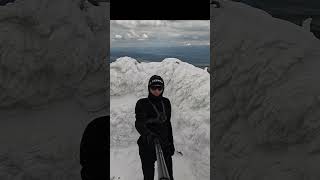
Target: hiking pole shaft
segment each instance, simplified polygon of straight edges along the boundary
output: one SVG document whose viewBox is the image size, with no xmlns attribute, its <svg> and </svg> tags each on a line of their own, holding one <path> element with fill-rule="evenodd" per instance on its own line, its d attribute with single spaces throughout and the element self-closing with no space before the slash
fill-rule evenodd
<svg viewBox="0 0 320 180">
<path fill-rule="evenodd" d="M 161 180 L 170 180 L 170 177 L 168 171 L 163 154 L 161 147 L 161 146 L 158 139 L 155 139 L 154 141 L 156 152 L 157 159 L 158 173 L 158 179 Z"/>
</svg>

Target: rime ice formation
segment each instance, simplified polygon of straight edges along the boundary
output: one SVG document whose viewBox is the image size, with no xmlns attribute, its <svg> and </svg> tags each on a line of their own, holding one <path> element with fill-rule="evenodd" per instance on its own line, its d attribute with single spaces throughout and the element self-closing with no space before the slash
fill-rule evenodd
<svg viewBox="0 0 320 180">
<path fill-rule="evenodd" d="M 215 77 L 212 82 L 214 89 L 211 98 L 214 98 L 213 105 L 211 131 L 213 131 L 213 148 L 211 152 L 213 158 L 211 171 L 213 179 L 226 180 L 248 180 L 261 179 L 268 180 L 289 179 L 293 180 L 304 179 L 320 179 L 320 172 L 316 169 L 320 156 L 319 152 L 320 100 L 319 70 L 320 66 L 320 42 L 312 33 L 307 31 L 302 27 L 286 21 L 274 18 L 265 12 L 237 2 L 222 1 L 219 9 L 211 7 L 212 29 L 214 35 L 213 44 L 215 65 L 211 67 Z"/>
<path fill-rule="evenodd" d="M 107 58 L 106 38 L 105 31 L 108 30 L 105 13 L 105 6 L 97 7 L 90 7 L 85 11 L 81 11 L 77 1 L 69 2 L 60 0 L 52 2 L 50 1 L 40 2 L 34 0 L 30 1 L 16 1 L 0 7 L 1 34 L 0 43 L 1 56 L 0 77 L 0 85 L 1 91 L 0 100 L 0 107 L 5 108 L 10 108 L 14 106 L 27 107 L 40 105 L 76 94 L 84 97 L 96 91 L 102 91 L 99 83 L 92 83 L 92 76 L 104 78 L 105 62 L 102 60 Z"/>
<path fill-rule="evenodd" d="M 141 163 L 139 158 L 137 140 L 139 135 L 134 126 L 135 118 L 134 108 L 138 99 L 148 95 L 147 83 L 150 77 L 155 74 L 159 75 L 164 79 L 165 85 L 164 96 L 170 99 L 172 106 L 172 115 L 171 120 L 173 128 L 173 133 L 176 150 L 182 152 L 184 156 L 180 156 L 178 152 L 173 156 L 174 176 L 177 179 L 193 180 L 198 179 L 204 180 L 209 179 L 210 175 L 209 169 L 210 165 L 210 128 L 210 119 L 209 115 L 210 111 L 210 101 L 209 97 L 210 93 L 210 78 L 209 74 L 206 70 L 199 68 L 175 58 L 167 58 L 160 62 L 141 62 L 129 57 L 123 57 L 118 59 L 110 65 L 110 82 L 111 106 L 110 110 L 111 126 L 111 178 L 119 178 L 123 180 L 130 179 L 142 179 Z"/>
<path fill-rule="evenodd" d="M 105 114 L 108 108 L 107 97 L 106 71 L 108 67 L 107 56 L 107 46 L 109 25 L 107 20 L 109 16 L 108 12 L 109 4 L 105 3 L 97 7 L 86 3 L 86 8 L 81 10 L 79 6 L 80 1 L 49 0 L 39 1 L 34 0 L 22 1 L 18 0 L 0 7 L 0 145 L 0 179 L 17 179 L 80 180 L 79 150 L 82 133 L 86 126 L 94 117 Z"/>
</svg>

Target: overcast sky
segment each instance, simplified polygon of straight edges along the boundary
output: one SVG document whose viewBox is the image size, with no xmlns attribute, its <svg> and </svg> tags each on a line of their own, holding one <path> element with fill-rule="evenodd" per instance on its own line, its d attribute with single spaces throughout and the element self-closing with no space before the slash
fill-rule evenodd
<svg viewBox="0 0 320 180">
<path fill-rule="evenodd" d="M 179 46 L 202 45 L 209 45 L 210 39 L 210 20 L 178 20 L 174 21 L 152 20 L 111 20 L 110 25 L 110 31 L 111 47 L 144 47 Z"/>
</svg>

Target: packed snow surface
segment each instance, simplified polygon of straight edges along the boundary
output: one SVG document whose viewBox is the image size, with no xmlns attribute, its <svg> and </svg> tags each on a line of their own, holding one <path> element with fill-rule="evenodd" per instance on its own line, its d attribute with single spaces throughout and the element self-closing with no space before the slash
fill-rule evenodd
<svg viewBox="0 0 320 180">
<path fill-rule="evenodd" d="M 165 88 L 163 96 L 170 99 L 172 107 L 172 115 L 171 120 L 173 129 L 174 143 L 177 151 L 173 157 L 173 166 L 174 176 L 176 179 L 193 180 L 202 180 L 209 179 L 210 175 L 209 169 L 210 169 L 210 106 L 210 75 L 206 70 L 199 68 L 175 58 L 167 58 L 160 62 L 141 62 L 129 57 L 123 57 L 118 59 L 110 65 L 110 100 L 111 132 L 110 136 L 111 140 L 111 179 L 132 180 L 141 180 L 143 177 L 137 142 L 139 135 L 134 126 L 135 118 L 134 107 L 139 98 L 147 97 L 148 93 L 147 85 L 150 77 L 155 74 L 159 75 L 165 80 Z M 157 176 L 155 162 L 155 178 Z"/>
</svg>

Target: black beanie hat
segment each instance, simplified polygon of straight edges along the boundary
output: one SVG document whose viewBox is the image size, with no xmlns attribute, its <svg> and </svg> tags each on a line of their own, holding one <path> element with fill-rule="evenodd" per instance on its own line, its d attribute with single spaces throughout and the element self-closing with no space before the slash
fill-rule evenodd
<svg viewBox="0 0 320 180">
<path fill-rule="evenodd" d="M 155 85 L 162 85 L 160 86 L 164 87 L 164 83 L 163 79 L 159 76 L 157 75 L 153 75 L 149 80 L 148 87 Z"/>
<path fill-rule="evenodd" d="M 148 87 L 149 97 L 151 97 L 155 99 L 158 99 L 159 97 L 154 97 L 150 91 L 150 86 L 157 85 L 161 85 L 163 88 L 164 90 L 164 83 L 163 79 L 159 76 L 157 75 L 153 75 L 149 80 Z M 162 91 L 160 95 L 160 98 L 161 97 L 164 91 Z"/>
</svg>

